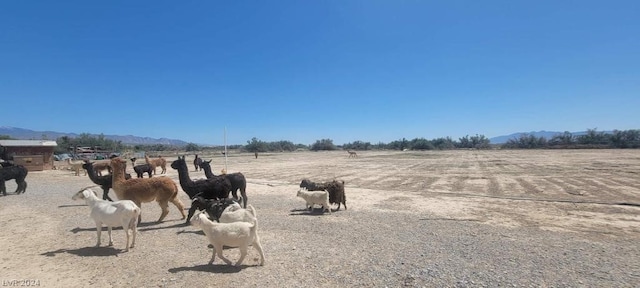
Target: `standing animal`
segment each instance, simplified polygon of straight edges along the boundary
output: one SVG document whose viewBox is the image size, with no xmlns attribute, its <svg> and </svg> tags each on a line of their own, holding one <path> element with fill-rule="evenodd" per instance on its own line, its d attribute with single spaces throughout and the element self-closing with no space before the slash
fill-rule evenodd
<svg viewBox="0 0 640 288">
<path fill-rule="evenodd" d="M 99 160 L 101 161 L 97 161 L 93 162 L 93 169 L 95 172 L 97 176 L 102 176 L 102 172 L 103 170 L 107 170 L 107 172 L 111 173 L 110 162 L 109 160 Z M 84 163 L 83 165 L 83 169 L 85 167 Z"/>
<path fill-rule="evenodd" d="M 82 169 L 82 165 L 85 163 L 81 161 L 72 161 L 70 158 L 66 160 L 69 165 L 70 169 L 74 171 L 75 175 L 76 176 L 80 176 L 80 170 Z M 86 169 L 85 171 L 85 177 L 87 174 Z"/>
<path fill-rule="evenodd" d="M 234 204 L 241 208 L 233 198 L 227 198 L 218 200 L 214 199 L 207 199 L 199 195 L 197 195 L 192 199 L 192 203 L 188 213 L 187 220 L 185 224 L 189 224 L 189 222 L 196 211 L 206 211 L 208 215 L 211 220 L 220 222 L 219 219 L 226 208 L 231 205 Z"/>
<path fill-rule="evenodd" d="M 344 187 L 344 181 L 333 180 L 331 181 L 317 183 L 304 178 L 299 186 L 308 190 L 309 191 L 321 191 L 326 190 L 329 194 L 329 200 L 330 204 L 338 204 L 338 207 L 336 211 L 340 209 L 341 202 L 347 210 L 346 197 Z"/>
<path fill-rule="evenodd" d="M 196 155 L 195 153 L 195 160 L 194 158 L 193 163 L 195 167 L 195 171 L 199 171 L 200 167 L 200 163 L 202 163 L 202 158 L 199 158 L 197 153 Z"/>
<path fill-rule="evenodd" d="M 298 192 L 296 196 L 301 198 L 305 200 L 307 209 L 312 210 L 314 205 L 321 205 L 323 211 L 328 210 L 331 214 L 331 208 L 329 204 L 328 195 L 328 191 L 308 191 L 302 187 Z"/>
<path fill-rule="evenodd" d="M 190 179 L 185 157 L 181 157 L 179 156 L 177 160 L 173 161 L 170 166 L 174 169 L 178 171 L 179 181 L 182 188 L 192 199 L 197 195 L 199 195 L 207 199 L 227 199 L 231 190 L 231 184 L 229 180 L 224 177 L 216 177 L 207 179 L 203 179 L 194 181 Z"/>
<path fill-rule="evenodd" d="M 103 224 L 108 227 L 109 246 L 113 246 L 112 236 L 111 232 L 113 227 L 118 227 L 122 226 L 126 234 L 127 238 L 125 249 L 128 253 L 129 248 L 134 248 L 137 231 L 138 218 L 141 211 L 139 207 L 133 201 L 125 200 L 111 202 L 104 200 L 98 198 L 96 192 L 89 188 L 85 188 L 72 196 L 72 200 L 84 200 L 90 209 L 90 216 L 94 221 L 96 225 L 97 235 L 97 242 L 96 247 L 99 247 L 101 243 L 101 233 Z M 131 233 L 132 237 L 131 245 L 129 245 Z"/>
<path fill-rule="evenodd" d="M 88 175 L 92 182 L 100 186 L 103 190 L 103 195 L 102 200 L 114 201 L 108 196 L 109 189 L 113 188 L 112 187 L 112 182 L 113 174 L 104 175 L 104 176 L 97 175 L 97 171 L 94 170 L 95 165 L 96 164 L 86 160 L 82 167 L 86 170 Z M 125 179 L 131 179 L 131 175 L 127 173 L 125 175 Z"/>
<path fill-rule="evenodd" d="M 243 261 L 247 254 L 248 246 L 252 246 L 260 253 L 260 266 L 264 265 L 265 259 L 263 251 L 257 231 L 257 219 L 252 223 L 243 222 L 223 223 L 217 223 L 210 220 L 206 217 L 204 212 L 198 212 L 193 218 L 191 222 L 194 226 L 199 227 L 203 231 L 214 248 L 212 256 L 209 265 L 213 264 L 216 254 L 227 264 L 231 266 L 231 261 L 223 256 L 223 246 L 236 247 L 240 248 L 240 257 L 234 265 L 239 266 Z"/>
<path fill-rule="evenodd" d="M 9 180 L 14 179 L 17 185 L 17 188 L 15 192 L 17 194 L 26 193 L 27 183 L 25 179 L 29 171 L 24 166 L 20 165 L 15 165 L 13 166 L 9 166 L 0 168 L 0 190 L 5 197 L 7 194 L 6 188 L 5 181 Z"/>
<path fill-rule="evenodd" d="M 133 157 L 135 158 L 129 158 L 132 163 L 135 174 L 136 172 L 137 178 L 143 178 L 145 172 L 147 173 L 149 178 L 151 178 L 153 174 L 153 170 L 150 164 L 146 164 L 135 165 L 137 158 Z"/>
<path fill-rule="evenodd" d="M 183 205 L 178 196 L 178 188 L 175 182 L 168 177 L 140 178 L 133 178 L 125 181 L 126 161 L 120 158 L 114 158 L 110 160 L 113 173 L 112 187 L 118 198 L 122 200 L 131 200 L 140 207 L 142 202 L 149 202 L 156 200 L 161 208 L 162 212 L 157 222 L 162 222 L 169 212 L 168 206 L 168 202 L 173 203 L 182 215 L 182 219 L 186 218 Z"/>
<path fill-rule="evenodd" d="M 147 156 L 145 152 L 145 160 L 147 164 L 151 165 L 152 171 L 153 169 L 153 174 L 156 174 L 156 167 L 161 167 L 162 171 L 161 170 L 161 174 L 165 174 L 166 172 L 166 160 L 161 156 L 158 157 L 160 158 L 154 158 L 152 159 Z"/>
<path fill-rule="evenodd" d="M 348 154 L 349 154 L 348 158 L 357 158 L 357 153 L 355 151 L 351 151 L 347 150 Z"/>
<path fill-rule="evenodd" d="M 202 161 L 200 166 L 205 172 L 205 176 L 210 179 L 216 177 L 225 177 L 230 180 L 231 186 L 231 191 L 233 198 L 238 199 L 237 194 L 237 190 L 241 190 L 240 191 L 242 198 L 243 208 L 246 208 L 248 200 L 246 192 L 246 188 L 247 184 L 245 176 L 240 172 L 229 174 L 225 174 L 218 176 L 214 175 L 211 168 L 210 164 L 212 160 L 207 161 Z"/>
</svg>

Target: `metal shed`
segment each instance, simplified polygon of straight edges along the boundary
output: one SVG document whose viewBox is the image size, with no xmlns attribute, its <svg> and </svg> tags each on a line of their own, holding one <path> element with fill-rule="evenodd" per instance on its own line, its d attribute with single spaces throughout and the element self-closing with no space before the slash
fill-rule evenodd
<svg viewBox="0 0 640 288">
<path fill-rule="evenodd" d="M 54 150 L 57 145 L 56 141 L 48 140 L 0 140 L 0 158 L 13 161 L 15 164 L 25 166 L 30 171 L 36 171 L 49 170 L 53 168 L 54 159 L 53 158 Z"/>
</svg>

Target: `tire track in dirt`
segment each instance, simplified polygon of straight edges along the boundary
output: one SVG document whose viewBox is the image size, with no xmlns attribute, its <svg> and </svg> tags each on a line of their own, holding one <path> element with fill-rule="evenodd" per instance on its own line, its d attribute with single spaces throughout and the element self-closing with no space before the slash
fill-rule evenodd
<svg viewBox="0 0 640 288">
<path fill-rule="evenodd" d="M 536 185 L 520 177 L 516 178 L 515 179 L 520 186 L 524 189 L 525 194 L 532 194 L 536 195 L 538 194 L 542 194 L 543 191 L 539 189 Z"/>
<path fill-rule="evenodd" d="M 560 179 L 554 178 L 546 178 L 546 182 L 547 181 L 561 188 L 561 190 L 567 194 L 569 194 L 575 196 L 584 196 L 581 191 L 572 185 L 569 184 Z"/>
</svg>

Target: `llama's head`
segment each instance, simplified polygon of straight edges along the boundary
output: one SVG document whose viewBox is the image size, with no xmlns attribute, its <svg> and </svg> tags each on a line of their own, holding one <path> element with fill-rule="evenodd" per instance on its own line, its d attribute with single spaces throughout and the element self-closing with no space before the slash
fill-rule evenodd
<svg viewBox="0 0 640 288">
<path fill-rule="evenodd" d="M 200 162 L 197 164 L 201 167 L 199 168 L 206 169 L 210 169 L 210 164 L 212 161 L 213 160 L 205 161 L 204 160 Z"/>
<path fill-rule="evenodd" d="M 110 165 L 113 170 L 113 171 L 117 171 L 124 170 L 126 167 L 126 162 L 125 160 L 118 157 L 116 158 L 111 159 Z"/>
<path fill-rule="evenodd" d="M 92 169 L 93 169 L 93 163 L 87 160 L 86 159 L 82 165 L 82 168 L 87 170 Z"/>
<path fill-rule="evenodd" d="M 130 161 L 132 162 L 132 166 L 133 164 L 134 166 L 137 159 L 136 157 L 132 157 L 134 158 L 130 158 Z"/>
<path fill-rule="evenodd" d="M 182 157 L 178 156 L 178 159 L 172 162 L 170 166 L 174 169 L 177 170 L 181 168 L 182 167 L 186 167 L 186 163 L 184 158 L 185 156 Z"/>
</svg>

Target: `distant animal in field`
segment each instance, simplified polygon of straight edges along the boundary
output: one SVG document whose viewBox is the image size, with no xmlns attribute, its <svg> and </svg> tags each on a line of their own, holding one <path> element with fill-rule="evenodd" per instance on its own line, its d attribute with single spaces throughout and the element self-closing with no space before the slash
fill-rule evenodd
<svg viewBox="0 0 640 288">
<path fill-rule="evenodd" d="M 151 167 L 153 171 L 154 174 L 156 174 L 156 167 L 161 167 L 162 171 L 161 170 L 161 174 L 165 174 L 166 172 L 166 160 L 161 156 L 158 157 L 160 158 L 149 158 L 148 155 L 147 156 L 145 152 L 145 160 L 147 164 L 151 165 Z"/>
<path fill-rule="evenodd" d="M 198 154 L 195 154 L 195 160 L 194 158 L 193 163 L 195 167 L 195 171 L 199 171 L 200 167 L 200 163 L 202 163 L 202 158 L 198 157 Z"/>
</svg>

